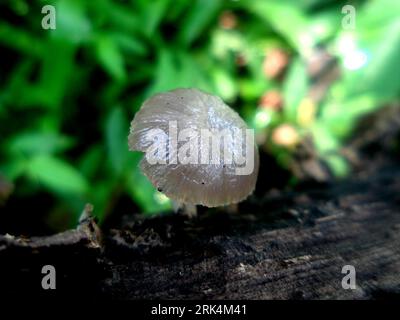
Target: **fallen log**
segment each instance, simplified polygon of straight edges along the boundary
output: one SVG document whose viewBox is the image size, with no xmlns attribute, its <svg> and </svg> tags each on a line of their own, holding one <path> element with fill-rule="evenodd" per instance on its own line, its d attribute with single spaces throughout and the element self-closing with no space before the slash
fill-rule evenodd
<svg viewBox="0 0 400 320">
<path fill-rule="evenodd" d="M 240 205 L 238 214 L 209 210 L 192 220 L 176 214 L 149 219 L 139 219 L 133 216 L 123 220 L 120 227 L 106 231 L 101 242 L 98 228 L 87 212 L 77 229 L 46 237 L 21 238 L 9 235 L 0 236 L 0 279 L 3 290 L 15 295 L 78 296 L 124 299 L 160 298 L 165 299 L 363 299 L 400 298 L 400 166 L 387 164 L 372 172 L 363 172 L 346 181 L 315 187 L 301 188 L 302 191 L 272 192 L 261 199 L 252 199 Z M 54 265 L 56 272 L 57 290 L 45 290 L 40 286 L 44 275 L 41 271 L 44 265 Z M 347 265 L 354 266 L 356 273 L 356 289 L 342 289 L 343 276 L 342 268 Z"/>
</svg>

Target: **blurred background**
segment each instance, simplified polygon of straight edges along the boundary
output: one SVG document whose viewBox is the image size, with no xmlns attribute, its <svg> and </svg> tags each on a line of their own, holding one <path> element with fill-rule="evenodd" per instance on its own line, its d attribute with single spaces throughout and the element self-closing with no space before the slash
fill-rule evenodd
<svg viewBox="0 0 400 320">
<path fill-rule="evenodd" d="M 303 181 L 325 182 L 346 177 L 351 174 L 356 156 L 345 150 L 346 142 L 356 135 L 356 128 L 361 117 L 386 108 L 398 108 L 400 88 L 400 2 L 391 0 L 342 1 L 332 0 L 277 1 L 215 0 L 64 0 L 55 1 L 0 0 L 0 233 L 44 234 L 75 226 L 85 203 L 93 203 L 95 214 L 101 223 L 116 214 L 140 213 L 150 215 L 170 211 L 170 200 L 157 191 L 140 172 L 137 165 L 142 155 L 128 152 L 127 139 L 129 124 L 142 102 L 152 94 L 180 87 L 195 87 L 217 95 L 239 112 L 256 134 L 261 154 L 261 168 L 256 196 L 274 188 L 289 188 Z M 56 8 L 56 30 L 42 29 L 43 6 L 51 4 Z M 350 11 L 342 10 L 347 3 L 355 7 L 355 20 L 352 24 Z"/>
</svg>

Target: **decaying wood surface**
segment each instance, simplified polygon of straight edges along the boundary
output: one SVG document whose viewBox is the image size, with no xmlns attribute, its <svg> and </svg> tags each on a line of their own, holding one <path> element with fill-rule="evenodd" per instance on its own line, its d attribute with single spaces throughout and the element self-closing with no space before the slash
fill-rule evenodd
<svg viewBox="0 0 400 320">
<path fill-rule="evenodd" d="M 290 193 L 267 197 L 261 205 L 249 205 L 241 211 L 250 213 L 236 216 L 225 214 L 205 216 L 194 222 L 160 220 L 134 224 L 126 230 L 113 231 L 108 241 L 108 258 L 113 262 L 111 276 L 104 280 L 102 287 L 106 295 L 119 298 L 238 299 L 323 299 L 328 298 L 339 299 L 352 298 L 361 299 L 391 297 L 400 297 L 400 172 L 398 168 L 386 168 L 373 176 L 367 175 L 356 180 L 298 194 Z M 345 265 L 354 265 L 357 273 L 357 290 L 344 290 L 341 285 L 342 277 L 341 269 Z M 119 261 L 118 256 L 127 258 Z"/>
<path fill-rule="evenodd" d="M 35 293 L 43 295 L 87 295 L 91 297 L 100 297 L 130 299 L 147 298 L 192 299 L 344 299 L 395 298 L 400 296 L 400 168 L 395 166 L 386 166 L 375 172 L 365 172 L 353 180 L 299 192 L 276 193 L 267 195 L 261 202 L 248 202 L 240 207 L 241 214 L 207 212 L 192 221 L 180 216 L 168 216 L 142 221 L 124 221 L 123 229 L 111 230 L 100 244 L 93 219 L 84 219 L 78 229 L 47 237 L 24 239 L 8 235 L 0 237 L 1 280 L 4 288 L 19 295 Z M 45 292 L 40 288 L 41 267 L 47 264 L 55 265 L 57 272 L 57 291 Z M 344 265 L 352 265 L 356 268 L 357 290 L 344 290 L 341 285 L 343 275 L 341 271 Z"/>
<path fill-rule="evenodd" d="M 300 187 L 295 191 L 271 191 L 262 198 L 252 198 L 240 205 L 238 214 L 215 210 L 202 212 L 194 221 L 178 215 L 166 216 L 144 220 L 127 216 L 116 229 L 106 230 L 102 236 L 90 214 L 90 207 L 86 208 L 78 228 L 48 237 L 22 238 L 9 235 L 0 235 L 0 280 L 2 291 L 12 295 L 74 296 L 86 298 L 141 299 L 145 298 L 192 299 L 400 299 L 400 164 L 378 156 L 368 162 L 364 161 L 363 168 L 349 179 L 341 182 L 318 184 Z M 41 290 L 41 268 L 46 264 L 54 265 L 57 271 L 57 290 Z M 356 290 L 342 289 L 342 268 L 347 264 L 356 268 Z"/>
</svg>

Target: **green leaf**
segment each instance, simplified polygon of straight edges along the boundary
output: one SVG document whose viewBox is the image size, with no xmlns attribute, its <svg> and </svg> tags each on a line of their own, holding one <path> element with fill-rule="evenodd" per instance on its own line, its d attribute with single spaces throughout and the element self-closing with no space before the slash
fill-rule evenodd
<svg viewBox="0 0 400 320">
<path fill-rule="evenodd" d="M 188 0 L 174 0 L 174 4 L 168 8 L 168 12 L 167 17 L 168 22 L 175 21 L 173 22 L 178 23 L 181 21 L 176 21 L 179 19 L 186 8 L 192 4 L 187 1 Z"/>
<path fill-rule="evenodd" d="M 97 57 L 100 63 L 103 67 L 113 78 L 117 80 L 121 80 L 125 79 L 126 75 L 124 64 L 124 60 L 119 48 L 116 43 L 110 36 L 100 35 L 96 40 L 96 49 Z"/>
<path fill-rule="evenodd" d="M 124 34 L 120 33 L 114 33 L 116 34 L 112 34 L 113 41 L 114 39 L 120 48 L 130 54 L 140 55 L 141 56 L 147 53 L 147 49 L 141 41 L 140 41 L 136 38 L 129 35 Z"/>
<path fill-rule="evenodd" d="M 28 132 L 20 134 L 13 137 L 8 144 L 8 149 L 10 153 L 18 154 L 21 153 L 26 155 L 43 154 L 48 154 L 63 151 L 67 149 L 72 146 L 73 140 L 69 137 L 63 136 L 53 133 Z"/>
<path fill-rule="evenodd" d="M 204 68 L 203 64 L 199 61 L 195 60 L 193 56 L 188 54 L 180 51 L 176 53 L 177 59 L 177 63 L 179 67 L 179 78 L 180 84 L 176 87 L 194 87 L 203 90 L 207 92 L 214 92 L 209 75 L 206 74 Z"/>
<path fill-rule="evenodd" d="M 8 47 L 19 51 L 19 52 L 37 57 L 39 57 L 44 53 L 46 48 L 44 44 L 40 39 L 35 37 L 24 30 L 15 27 L 5 23 L 2 20 L 0 23 L 0 43 Z"/>
<path fill-rule="evenodd" d="M 163 195 L 159 193 L 147 178 L 142 173 L 139 168 L 139 161 L 142 156 L 140 153 L 135 153 L 135 161 L 132 162 L 132 166 L 133 170 L 128 177 L 127 185 L 129 192 L 135 201 L 141 208 L 146 214 L 159 213 L 171 209 L 171 204 L 169 199 Z"/>
<path fill-rule="evenodd" d="M 151 6 L 149 6 L 147 0 L 144 4 L 142 9 L 143 11 L 142 23 L 143 23 L 142 27 L 144 31 L 147 36 L 152 36 L 159 25 L 163 17 L 166 13 L 168 8 L 169 8 L 170 4 L 170 0 L 156 0 L 158 1 L 153 1 Z M 175 4 L 170 5 L 172 6 Z"/>
<path fill-rule="evenodd" d="M 91 203 L 94 205 L 94 214 L 98 219 L 101 224 L 107 214 L 106 210 L 112 196 L 113 191 L 115 187 L 113 181 L 104 179 L 96 182 L 95 190 L 91 190 L 89 198 Z"/>
<path fill-rule="evenodd" d="M 326 161 L 329 167 L 332 171 L 335 176 L 339 178 L 345 177 L 349 174 L 350 168 L 348 163 L 342 156 L 335 154 L 331 154 L 323 157 L 324 161 Z"/>
<path fill-rule="evenodd" d="M 321 123 L 314 123 L 314 124 L 311 128 L 311 130 L 317 150 L 322 154 L 324 153 L 328 153 L 334 151 L 338 149 L 340 145 L 338 139 Z"/>
<path fill-rule="evenodd" d="M 155 73 L 155 77 L 154 82 L 149 89 L 147 96 L 149 96 L 155 93 L 169 90 L 177 87 L 179 80 L 179 72 L 174 60 L 171 51 L 164 49 L 159 52 L 157 64 Z"/>
<path fill-rule="evenodd" d="M 126 117 L 123 111 L 120 107 L 114 107 L 110 113 L 107 118 L 105 126 L 106 142 L 107 151 L 109 160 L 112 167 L 115 173 L 120 174 L 123 170 L 127 160 L 129 154 L 127 138 L 129 133 L 129 125 Z"/>
<path fill-rule="evenodd" d="M 223 100 L 228 101 L 228 102 L 233 100 L 236 96 L 238 91 L 238 87 L 237 84 L 234 79 L 233 75 L 228 73 L 225 69 L 221 68 L 216 68 L 213 72 L 212 74 L 217 92 L 217 95 L 221 97 Z"/>
<path fill-rule="evenodd" d="M 118 2 L 106 2 L 105 5 L 106 8 L 102 9 L 101 12 L 107 11 L 108 17 L 107 21 L 117 30 L 120 32 L 128 31 L 128 33 L 136 32 L 142 30 L 142 22 L 140 17 L 137 12 L 136 8 L 133 10 L 129 10 L 126 5 L 119 4 Z M 92 2 L 97 3 L 98 2 Z"/>
<path fill-rule="evenodd" d="M 195 0 L 190 10 L 184 19 L 180 32 L 178 36 L 180 40 L 184 45 L 188 46 L 199 37 L 202 32 L 216 15 L 221 6 L 222 2 L 219 0 Z"/>
<path fill-rule="evenodd" d="M 66 40 L 70 43 L 78 44 L 82 42 L 87 41 L 91 36 L 92 27 L 90 19 L 87 17 L 86 12 L 85 2 L 81 1 L 73 0 L 59 0 L 55 2 L 56 14 L 56 29 L 50 31 L 53 36 L 60 39 Z"/>
<path fill-rule="evenodd" d="M 195 87 L 210 92 L 212 87 L 207 79 L 204 75 L 204 71 L 200 64 L 187 54 L 173 49 L 165 49 L 160 50 L 157 63 L 155 80 L 148 90 L 145 96 L 150 96 L 156 93 L 179 88 Z"/>
<path fill-rule="evenodd" d="M 307 25 L 309 21 L 304 13 L 295 1 L 281 0 L 279 1 L 250 1 L 245 4 L 248 4 L 247 9 L 254 15 L 259 17 L 271 27 L 275 31 L 279 33 L 292 47 L 297 49 L 301 53 L 305 47 L 312 47 L 312 43 L 308 43 L 305 39 L 307 36 L 307 40 L 312 41 L 312 38 L 308 37 L 309 33 L 305 32 Z"/>
<path fill-rule="evenodd" d="M 381 1 L 372 1 L 368 2 L 361 13 L 357 15 L 357 28 L 352 32 L 343 32 L 339 35 L 336 43 L 339 54 L 344 61 L 356 55 L 363 55 L 366 63 L 360 67 L 354 66 L 355 70 L 346 70 L 339 84 L 345 88 L 345 94 L 341 102 L 348 98 L 352 99 L 359 95 L 363 95 L 368 94 L 371 98 L 376 99 L 375 108 L 398 97 L 400 93 L 400 22 L 398 18 L 398 13 L 400 9 L 400 2 L 383 0 Z"/>
<path fill-rule="evenodd" d="M 14 68 L 12 73 L 8 77 L 6 86 L 1 90 L 1 97 L 4 102 L 4 107 L 8 106 L 10 108 L 17 108 L 21 106 L 26 107 L 23 103 L 25 99 L 29 101 L 32 99 L 26 99 L 27 95 L 29 98 L 32 86 L 28 84 L 27 80 L 34 69 L 35 65 L 33 59 L 27 58 Z"/>
<path fill-rule="evenodd" d="M 103 144 L 98 144 L 94 145 L 84 153 L 84 154 L 80 159 L 78 167 L 80 172 L 86 177 L 90 179 L 91 180 L 95 175 L 95 174 L 99 168 L 103 165 L 104 153 L 104 149 Z M 96 187 L 97 189 L 97 184 Z"/>
<path fill-rule="evenodd" d="M 257 100 L 261 97 L 264 92 L 271 88 L 271 84 L 266 81 L 263 82 L 259 81 L 249 78 L 250 79 L 244 79 L 239 82 L 239 89 L 241 98 L 248 101 L 252 101 Z M 251 107 L 254 109 L 254 106 Z"/>
<path fill-rule="evenodd" d="M 297 112 L 300 102 L 305 96 L 307 92 L 308 88 L 308 79 L 305 64 L 300 58 L 296 58 L 291 64 L 283 86 L 283 94 L 285 107 L 284 110 L 286 117 L 292 121 L 295 121 L 297 117 Z"/>
<path fill-rule="evenodd" d="M 21 157 L 14 157 L 10 162 L 0 164 L 0 173 L 5 175 L 9 180 L 14 181 L 25 173 L 27 165 L 27 161 L 25 158 Z"/>
<path fill-rule="evenodd" d="M 40 56 L 40 68 L 37 69 L 37 62 L 29 59 L 23 60 L 21 64 L 17 66 L 10 75 L 9 82 L 6 91 L 5 99 L 8 103 L 12 103 L 12 107 L 19 107 L 23 108 L 30 107 L 38 107 L 55 108 L 60 107 L 62 100 L 69 89 L 72 73 L 74 69 L 74 58 L 76 47 L 67 42 L 57 39 L 49 38 L 41 41 L 45 49 Z M 35 68 L 39 78 L 33 82 L 28 79 L 35 73 Z"/>
<path fill-rule="evenodd" d="M 353 98 L 344 99 L 343 101 L 331 100 L 322 106 L 322 108 L 319 120 L 331 133 L 339 138 L 345 138 L 351 133 L 358 118 L 363 115 L 377 108 L 379 105 L 373 97 L 367 93 L 367 94 L 357 96 Z"/>
<path fill-rule="evenodd" d="M 47 44 L 47 50 L 42 56 L 42 61 L 38 83 L 33 87 L 35 91 L 32 91 L 33 96 L 25 98 L 25 100 L 32 99 L 33 97 L 33 104 L 36 103 L 51 108 L 57 108 L 61 106 L 62 100 L 71 82 L 72 73 L 74 68 L 74 58 L 76 47 L 66 42 L 54 39 L 50 39 Z M 30 100 L 25 102 L 29 104 Z"/>
<path fill-rule="evenodd" d="M 56 192 L 67 193 L 84 194 L 88 189 L 88 183 L 78 170 L 66 162 L 51 156 L 41 155 L 33 158 L 28 165 L 28 175 L 39 183 L 42 184 L 49 189 Z"/>
</svg>

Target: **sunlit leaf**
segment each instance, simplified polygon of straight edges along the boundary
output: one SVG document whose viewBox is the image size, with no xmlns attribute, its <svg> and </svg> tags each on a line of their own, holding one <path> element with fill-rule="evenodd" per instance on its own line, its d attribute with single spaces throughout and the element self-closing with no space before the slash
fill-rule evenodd
<svg viewBox="0 0 400 320">
<path fill-rule="evenodd" d="M 351 133 L 359 117 L 377 108 L 379 105 L 376 100 L 370 94 L 363 94 L 351 99 L 345 99 L 337 101 L 332 100 L 323 105 L 322 108 L 320 118 L 321 123 L 334 135 L 340 138 L 345 138 Z"/>
<path fill-rule="evenodd" d="M 160 23 L 167 10 L 171 5 L 169 0 L 159 0 L 157 1 L 153 1 L 151 6 L 148 5 L 148 2 L 144 2 L 144 5 L 142 9 L 143 14 L 142 19 L 143 24 L 142 27 L 144 30 L 145 34 L 149 36 L 153 35 L 153 34 Z"/>
<path fill-rule="evenodd" d="M 96 51 L 99 61 L 105 70 L 113 77 L 118 80 L 123 80 L 126 76 L 124 64 L 124 60 L 119 48 L 115 42 L 108 36 L 98 36 L 96 43 Z"/>
<path fill-rule="evenodd" d="M 211 91 L 211 86 L 203 72 L 202 66 L 189 56 L 182 52 L 174 52 L 168 49 L 165 49 L 160 51 L 157 64 L 155 81 L 150 87 L 146 95 L 149 96 L 155 93 L 180 88 L 195 87 L 207 91 Z"/>
<path fill-rule="evenodd" d="M 177 66 L 175 64 L 172 53 L 167 50 L 160 50 L 158 57 L 157 65 L 156 69 L 154 82 L 151 86 L 149 90 L 147 95 L 149 96 L 155 93 L 169 90 L 175 88 L 179 85 L 179 77 L 178 73 L 179 73 Z"/>
<path fill-rule="evenodd" d="M 283 0 L 279 1 L 248 1 L 248 9 L 255 15 L 261 18 L 265 23 L 282 36 L 295 48 L 300 52 L 313 46 L 314 40 L 305 30 L 308 22 L 307 17 L 296 2 L 292 1 Z"/>
<path fill-rule="evenodd" d="M 72 146 L 73 142 L 72 138 L 51 133 L 27 132 L 16 136 L 9 142 L 8 147 L 10 153 L 17 153 L 29 155 L 32 154 L 48 154 L 63 151 Z"/>
<path fill-rule="evenodd" d="M 297 110 L 301 101 L 305 96 L 307 92 L 308 86 L 308 79 L 306 69 L 304 62 L 298 58 L 291 64 L 285 79 L 285 82 L 283 87 L 284 105 L 284 110 L 286 117 L 291 120 L 295 121 L 297 117 Z"/>
<path fill-rule="evenodd" d="M 89 186 L 87 182 L 80 172 L 68 163 L 64 161 L 51 156 L 41 155 L 35 157 L 29 162 L 28 173 L 31 178 L 32 179 L 42 185 L 56 192 L 65 193 L 71 193 L 82 194 L 86 192 Z"/>
<path fill-rule="evenodd" d="M 144 55 L 146 53 L 147 49 L 143 44 L 143 43 L 136 38 L 125 34 L 120 33 L 116 33 L 112 35 L 112 37 L 116 42 L 121 49 L 129 53 L 130 54 L 140 55 Z"/>
<path fill-rule="evenodd" d="M 379 107 L 383 103 L 387 102 L 400 95 L 400 22 L 398 18 L 398 13 L 400 9 L 400 2 L 383 0 L 381 1 L 370 1 L 363 9 L 362 14 L 357 14 L 357 27 L 353 32 L 343 31 L 338 37 L 336 44 L 338 53 L 341 57 L 345 67 L 351 70 L 345 70 L 343 77 L 339 85 L 343 86 L 345 91 L 345 99 L 367 94 L 376 100 L 375 107 Z M 364 58 L 364 62 L 358 61 Z"/>
<path fill-rule="evenodd" d="M 184 45 L 189 45 L 200 36 L 201 33 L 216 15 L 217 12 L 221 5 L 221 0 L 195 0 L 190 10 L 185 18 L 182 23 L 182 27 L 179 34 L 179 38 Z"/>
<path fill-rule="evenodd" d="M 329 167 L 333 173 L 336 177 L 344 177 L 348 175 L 350 168 L 348 162 L 341 156 L 337 154 L 331 154 L 323 157 L 324 161 L 326 161 Z"/>
<path fill-rule="evenodd" d="M 72 43 L 78 44 L 89 39 L 91 35 L 92 26 L 90 20 L 86 14 L 85 10 L 85 6 L 83 1 L 71 0 L 59 0 L 55 2 L 56 14 L 56 29 L 51 31 L 52 36 L 57 38 L 66 39 Z"/>
<path fill-rule="evenodd" d="M 311 131 L 313 135 L 314 141 L 318 151 L 321 153 L 325 153 L 337 150 L 340 145 L 338 140 L 326 127 L 319 123 L 315 123 L 311 128 Z"/>
<path fill-rule="evenodd" d="M 217 93 L 223 100 L 228 101 L 232 101 L 236 96 L 238 91 L 237 84 L 234 80 L 234 77 L 225 70 L 223 69 L 215 69 L 213 73 L 213 76 L 216 89 L 217 89 Z"/>
</svg>

